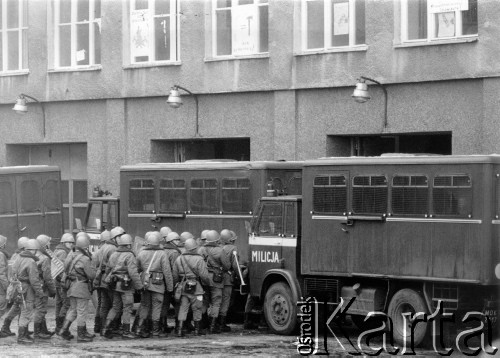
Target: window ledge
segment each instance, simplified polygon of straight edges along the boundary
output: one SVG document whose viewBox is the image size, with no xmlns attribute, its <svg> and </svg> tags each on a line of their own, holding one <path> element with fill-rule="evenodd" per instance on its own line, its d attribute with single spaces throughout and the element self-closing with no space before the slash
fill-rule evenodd
<svg viewBox="0 0 500 358">
<path fill-rule="evenodd" d="M 478 42 L 478 37 L 476 34 L 475 36 L 465 37 L 450 39 L 436 40 L 426 41 L 410 42 L 394 44 L 393 47 L 396 48 L 419 47 L 424 46 L 445 45 L 448 44 L 465 43 Z"/>
<path fill-rule="evenodd" d="M 335 53 L 356 52 L 363 51 L 367 51 L 369 46 L 365 45 L 358 45 L 360 46 L 346 47 L 340 47 L 324 49 L 310 50 L 305 50 L 298 52 L 294 53 L 294 56 L 300 56 L 315 55 L 320 54 Z"/>
<path fill-rule="evenodd" d="M 48 73 L 53 73 L 72 72 L 77 72 L 94 71 L 98 71 L 102 70 L 102 65 L 93 65 L 95 66 L 80 67 L 62 68 L 50 69 L 49 68 Z"/>
<path fill-rule="evenodd" d="M 28 70 L 16 70 L 14 71 L 8 71 L 0 72 L 0 77 L 16 76 L 27 75 L 31 72 Z"/>
<path fill-rule="evenodd" d="M 230 56 L 209 57 L 205 57 L 204 62 L 212 62 L 225 61 L 240 60 L 253 59 L 270 58 L 270 57 L 269 53 L 265 52 L 267 53 L 251 54 L 252 55 L 237 56 L 230 55 Z"/>
<path fill-rule="evenodd" d="M 147 68 L 158 67 L 173 66 L 177 66 L 181 65 L 181 61 L 172 61 L 168 62 L 154 62 L 140 63 L 125 65 L 124 64 L 123 69 L 127 70 L 130 69 Z"/>
</svg>

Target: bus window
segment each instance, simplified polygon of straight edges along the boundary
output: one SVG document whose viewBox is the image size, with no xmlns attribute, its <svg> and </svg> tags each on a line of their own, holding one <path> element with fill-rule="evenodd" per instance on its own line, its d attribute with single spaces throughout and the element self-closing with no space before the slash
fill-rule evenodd
<svg viewBox="0 0 500 358">
<path fill-rule="evenodd" d="M 441 175 L 434 178 L 433 199 L 433 206 L 434 214 L 439 215 L 459 216 L 462 217 L 472 215 L 472 187 L 470 175 Z"/>
<path fill-rule="evenodd" d="M 191 181 L 190 196 L 190 208 L 193 213 L 218 213 L 217 196 L 217 179 L 194 179 Z"/>
<path fill-rule="evenodd" d="M 9 182 L 0 182 L 0 215 L 7 214 L 11 214 L 15 213 L 15 207 L 13 197 L 12 184 Z"/>
<path fill-rule="evenodd" d="M 250 181 L 248 178 L 233 178 L 229 179 L 223 179 L 221 192 L 222 196 L 222 211 L 225 213 L 231 213 L 235 214 L 240 213 L 249 213 L 251 210 L 251 204 Z"/>
<path fill-rule="evenodd" d="M 344 214 L 347 210 L 347 192 L 346 177 L 343 175 L 319 175 L 314 178 L 313 187 L 313 213 L 332 214 Z"/>
<path fill-rule="evenodd" d="M 155 210 L 154 203 L 154 183 L 153 179 L 134 179 L 130 180 L 129 189 L 129 212 L 152 212 Z"/>
<path fill-rule="evenodd" d="M 395 175 L 392 180 L 392 213 L 398 215 L 425 215 L 428 211 L 428 180 L 426 176 L 418 175 Z"/>
<path fill-rule="evenodd" d="M 281 203 L 264 203 L 262 207 L 261 212 L 258 228 L 258 234 L 264 236 L 276 236 L 279 234 L 283 233 L 282 214 L 282 208 Z"/>
<path fill-rule="evenodd" d="M 43 200 L 45 211 L 60 211 L 59 196 L 59 190 L 58 181 L 54 180 L 47 180 L 44 185 L 43 190 Z"/>
<path fill-rule="evenodd" d="M 24 213 L 41 212 L 40 197 L 40 187 L 39 183 L 35 180 L 26 180 L 21 182 L 21 205 L 20 212 Z"/>
<path fill-rule="evenodd" d="M 298 176 L 293 176 L 295 177 L 290 178 L 288 185 L 287 192 L 288 195 L 301 195 L 302 193 L 302 177 Z"/>
<path fill-rule="evenodd" d="M 183 212 L 187 211 L 187 191 L 184 179 L 162 179 L 160 182 L 160 212 Z"/>
<path fill-rule="evenodd" d="M 353 178 L 352 199 L 353 200 L 352 205 L 353 212 L 357 214 L 383 214 L 387 212 L 387 203 L 388 191 L 387 180 L 385 176 L 377 175 L 369 175 L 367 176 L 356 176 Z"/>
</svg>

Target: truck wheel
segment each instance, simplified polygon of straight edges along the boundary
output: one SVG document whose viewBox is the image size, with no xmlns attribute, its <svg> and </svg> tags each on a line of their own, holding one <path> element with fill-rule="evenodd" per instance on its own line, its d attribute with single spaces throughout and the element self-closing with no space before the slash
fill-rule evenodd
<svg viewBox="0 0 500 358">
<path fill-rule="evenodd" d="M 420 294 L 411 289 L 402 289 L 393 296 L 388 307 L 388 315 L 392 321 L 393 325 L 393 334 L 395 342 L 401 346 L 411 342 L 411 329 L 412 323 L 408 317 L 403 318 L 403 313 L 411 313 L 412 317 L 415 313 L 420 312 L 427 313 L 427 308 L 425 303 Z M 414 332 L 414 342 L 415 346 L 419 345 L 425 337 L 427 329 L 427 322 L 417 322 Z"/>
<path fill-rule="evenodd" d="M 383 319 L 379 317 L 375 318 L 370 318 L 366 323 L 365 320 L 366 316 L 364 315 L 351 315 L 351 319 L 355 326 L 359 329 L 363 331 L 370 330 L 377 328 L 382 327 L 384 321 Z"/>
<path fill-rule="evenodd" d="M 292 301 L 292 297 L 290 289 L 286 283 L 278 282 L 270 286 L 266 293 L 264 303 L 264 312 L 267 324 L 274 334 L 287 335 L 294 333 L 297 323 L 297 303 Z"/>
</svg>

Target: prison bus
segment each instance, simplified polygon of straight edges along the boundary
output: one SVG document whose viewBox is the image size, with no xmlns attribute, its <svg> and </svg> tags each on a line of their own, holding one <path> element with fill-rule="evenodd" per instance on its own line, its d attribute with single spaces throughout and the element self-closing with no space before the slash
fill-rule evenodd
<svg viewBox="0 0 500 358">
<path fill-rule="evenodd" d="M 61 180 L 60 169 L 56 166 L 34 165 L 26 166 L 0 167 L 0 234 L 8 238 L 6 250 L 11 253 L 17 249 L 17 239 L 23 236 L 34 238 L 41 234 L 45 234 L 55 239 L 59 239 L 63 233 L 63 224 L 61 194 Z"/>
<path fill-rule="evenodd" d="M 263 302 L 263 310 L 269 327 L 277 334 L 290 334 L 298 327 L 297 303 L 301 297 L 314 297 L 336 304 L 343 298 L 356 298 L 348 313 L 356 324 L 362 326 L 366 314 L 371 311 L 385 312 L 393 321 L 395 342 L 404 343 L 402 312 L 434 312 L 440 299 L 446 311 L 460 315 L 467 311 L 483 311 L 489 308 L 489 314 L 495 321 L 498 304 L 498 279 L 495 275 L 495 267 L 499 263 L 500 213 L 500 155 L 454 156 L 398 156 L 329 158 L 304 162 L 302 196 L 263 197 L 253 219 L 249 236 L 250 252 L 250 294 Z M 425 323 L 418 323 L 415 332 L 415 344 L 422 342 L 426 332 Z"/>
</svg>

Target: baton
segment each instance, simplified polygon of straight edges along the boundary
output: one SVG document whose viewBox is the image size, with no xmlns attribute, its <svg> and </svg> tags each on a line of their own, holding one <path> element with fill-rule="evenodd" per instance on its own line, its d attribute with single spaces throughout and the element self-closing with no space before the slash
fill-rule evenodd
<svg viewBox="0 0 500 358">
<path fill-rule="evenodd" d="M 238 272 L 241 282 L 241 286 L 246 285 L 246 283 L 244 281 L 243 277 L 238 260 L 237 254 L 236 251 L 233 251 L 233 254 L 235 258 L 238 270 Z"/>
</svg>

